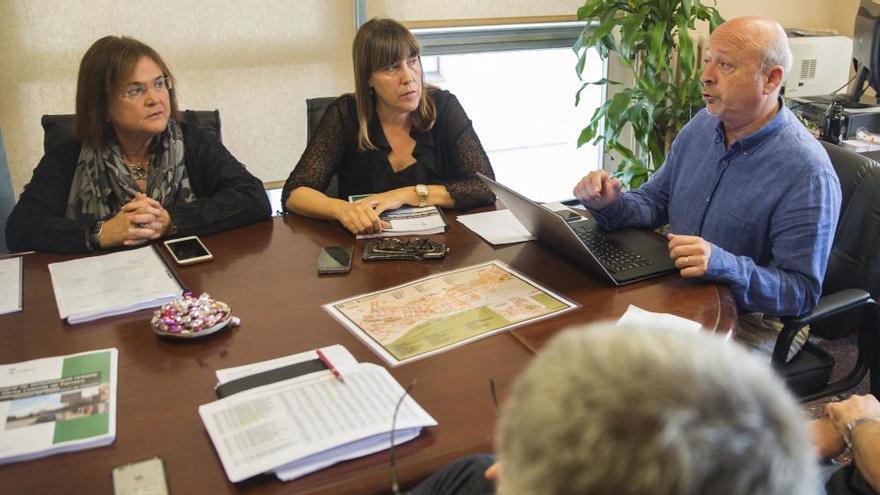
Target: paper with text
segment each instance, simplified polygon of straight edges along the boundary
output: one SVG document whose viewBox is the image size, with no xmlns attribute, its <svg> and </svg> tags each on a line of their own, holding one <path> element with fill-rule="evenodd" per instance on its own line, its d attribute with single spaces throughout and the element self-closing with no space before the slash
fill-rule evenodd
<svg viewBox="0 0 880 495">
<path fill-rule="evenodd" d="M 181 296 L 182 289 L 152 246 L 57 263 L 48 264 L 60 317 L 72 324 L 159 306 Z"/>
<path fill-rule="evenodd" d="M 405 392 L 384 367 L 362 362 L 357 368 L 346 373 L 344 384 L 328 373 L 316 373 L 248 390 L 199 407 L 199 413 L 231 482 L 236 482 L 299 461 L 366 439 L 389 433 L 394 407 Z M 397 427 L 400 431 L 436 425 L 436 421 L 410 397 L 405 397 L 397 417 Z"/>
<path fill-rule="evenodd" d="M 0 260 L 0 314 L 5 314 L 22 310 L 22 260 L 20 256 Z"/>
</svg>

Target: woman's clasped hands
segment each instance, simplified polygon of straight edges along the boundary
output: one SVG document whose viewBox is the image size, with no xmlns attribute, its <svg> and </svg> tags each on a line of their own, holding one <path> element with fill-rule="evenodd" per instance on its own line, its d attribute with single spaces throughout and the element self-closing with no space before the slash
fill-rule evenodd
<svg viewBox="0 0 880 495">
<path fill-rule="evenodd" d="M 136 193 L 134 197 L 129 203 L 125 204 L 115 216 L 104 222 L 99 235 L 100 244 L 102 248 L 121 245 L 130 246 L 136 246 L 158 238 L 165 234 L 171 222 L 170 214 L 163 208 L 159 202 L 141 193 Z"/>
</svg>

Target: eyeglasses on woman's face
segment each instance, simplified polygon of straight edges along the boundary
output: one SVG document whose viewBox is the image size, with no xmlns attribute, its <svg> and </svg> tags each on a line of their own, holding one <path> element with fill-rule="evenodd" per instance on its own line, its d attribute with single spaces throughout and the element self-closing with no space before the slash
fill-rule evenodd
<svg viewBox="0 0 880 495">
<path fill-rule="evenodd" d="M 152 89 L 154 93 L 160 94 L 165 93 L 172 88 L 172 80 L 165 75 L 157 77 L 147 84 L 136 82 L 128 84 L 120 95 L 134 101 L 141 100 L 146 94 L 148 88 Z"/>
</svg>

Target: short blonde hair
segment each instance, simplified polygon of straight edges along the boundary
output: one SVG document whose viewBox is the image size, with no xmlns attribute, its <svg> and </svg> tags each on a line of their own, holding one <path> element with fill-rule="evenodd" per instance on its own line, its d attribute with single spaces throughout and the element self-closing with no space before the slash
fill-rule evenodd
<svg viewBox="0 0 880 495">
<path fill-rule="evenodd" d="M 352 52 L 355 83 L 355 94 L 358 116 L 358 150 L 363 151 L 377 148 L 369 137 L 369 123 L 375 114 L 375 100 L 369 85 L 369 80 L 374 72 L 398 61 L 403 58 L 420 57 L 420 48 L 418 42 L 409 30 L 397 21 L 385 18 L 373 18 L 359 28 L 354 39 Z M 418 131 L 426 132 L 433 127 L 436 117 L 436 109 L 427 92 L 432 88 L 425 84 L 423 71 L 421 77 L 421 97 L 417 108 L 412 114 L 412 124 Z"/>
<path fill-rule="evenodd" d="M 567 331 L 550 342 L 516 381 L 502 413 L 496 438 L 502 470 L 498 492 L 510 495 L 540 493 L 550 495 L 573 493 L 630 495 L 765 494 L 813 494 L 819 486 L 814 452 L 800 408 L 774 371 L 738 345 L 712 335 L 605 324 Z"/>
</svg>

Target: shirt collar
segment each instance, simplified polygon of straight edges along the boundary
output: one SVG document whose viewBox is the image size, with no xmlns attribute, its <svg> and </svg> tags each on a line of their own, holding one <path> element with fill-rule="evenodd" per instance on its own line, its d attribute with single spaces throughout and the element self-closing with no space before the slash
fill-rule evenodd
<svg viewBox="0 0 880 495">
<path fill-rule="evenodd" d="M 746 156 L 752 152 L 757 147 L 765 142 L 779 129 L 786 125 L 791 117 L 781 97 L 777 98 L 778 110 L 772 119 L 755 132 L 738 140 L 732 148 L 735 147 L 742 151 Z M 716 136 L 716 141 L 725 142 L 724 124 L 719 120 L 715 130 Z"/>
</svg>

